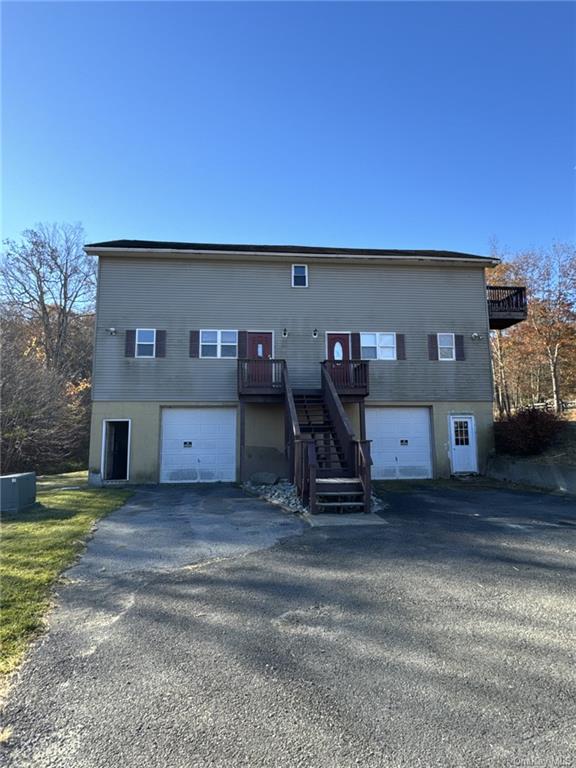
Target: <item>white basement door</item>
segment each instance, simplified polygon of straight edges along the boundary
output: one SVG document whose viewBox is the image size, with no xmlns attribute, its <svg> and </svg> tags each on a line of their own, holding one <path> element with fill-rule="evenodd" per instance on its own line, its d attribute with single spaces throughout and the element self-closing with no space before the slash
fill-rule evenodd
<svg viewBox="0 0 576 768">
<path fill-rule="evenodd" d="M 236 408 L 214 408 L 164 408 L 162 414 L 161 467 L 160 479 L 163 483 L 236 481 Z"/>
<path fill-rule="evenodd" d="M 420 479 L 432 477 L 430 426 L 430 416 L 429 409 L 424 407 L 372 407 L 366 409 L 366 437 L 372 441 L 371 450 L 373 462 L 372 471 L 372 479 Z"/>
</svg>

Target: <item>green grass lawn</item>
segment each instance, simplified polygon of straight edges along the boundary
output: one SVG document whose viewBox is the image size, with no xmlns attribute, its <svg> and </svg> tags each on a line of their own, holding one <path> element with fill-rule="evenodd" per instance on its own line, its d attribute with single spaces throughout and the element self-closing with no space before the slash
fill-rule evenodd
<svg viewBox="0 0 576 768">
<path fill-rule="evenodd" d="M 71 473 L 67 475 L 40 478 L 38 484 L 37 505 L 21 513 L 4 513 L 0 529 L 2 535 L 0 569 L 0 675 L 12 671 L 22 659 L 29 642 L 44 627 L 44 617 L 50 606 L 52 587 L 63 570 L 71 564 L 82 549 L 86 537 L 90 532 L 95 521 L 117 508 L 131 495 L 131 491 L 116 489 L 91 489 L 85 485 L 86 473 Z M 61 486 L 82 485 L 79 490 L 64 490 Z"/>
<path fill-rule="evenodd" d="M 37 476 L 37 492 L 41 491 L 62 488 L 67 488 L 79 486 L 82 487 L 87 487 L 88 479 L 88 474 L 87 470 L 76 471 L 61 474 L 45 475 Z"/>
</svg>

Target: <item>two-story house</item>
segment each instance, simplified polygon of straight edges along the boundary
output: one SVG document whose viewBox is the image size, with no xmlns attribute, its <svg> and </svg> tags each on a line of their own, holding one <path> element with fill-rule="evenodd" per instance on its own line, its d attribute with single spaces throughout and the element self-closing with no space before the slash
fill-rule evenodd
<svg viewBox="0 0 576 768">
<path fill-rule="evenodd" d="M 481 472 L 492 445 L 492 389 L 489 332 L 525 318 L 524 289 L 487 288 L 484 271 L 498 260 L 459 252 L 207 244 L 118 240 L 87 245 L 86 253 L 99 257 L 90 464 L 92 480 L 149 483 L 235 481 L 264 470 L 291 477 L 315 508 L 329 508 L 346 500 L 361 507 L 366 501 L 370 479 L 441 478 L 456 473 Z"/>
</svg>

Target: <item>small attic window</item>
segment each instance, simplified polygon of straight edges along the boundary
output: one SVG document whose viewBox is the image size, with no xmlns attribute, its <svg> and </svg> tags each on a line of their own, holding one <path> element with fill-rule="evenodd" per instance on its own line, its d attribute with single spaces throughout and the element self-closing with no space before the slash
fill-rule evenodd
<svg viewBox="0 0 576 768">
<path fill-rule="evenodd" d="M 308 269 L 307 265 L 303 265 L 294 264 L 292 267 L 292 287 L 308 287 Z"/>
</svg>

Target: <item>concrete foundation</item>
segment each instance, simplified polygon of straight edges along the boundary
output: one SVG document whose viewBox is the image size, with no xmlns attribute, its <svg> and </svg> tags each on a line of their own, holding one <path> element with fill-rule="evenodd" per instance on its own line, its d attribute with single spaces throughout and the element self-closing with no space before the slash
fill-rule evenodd
<svg viewBox="0 0 576 768">
<path fill-rule="evenodd" d="M 98 401 L 93 403 L 89 465 L 90 476 L 95 484 L 100 482 L 102 455 L 102 426 L 105 419 L 130 419 L 131 426 L 129 483 L 155 483 L 159 482 L 162 409 L 170 407 L 234 407 L 241 408 L 238 402 L 196 402 L 192 403 L 148 402 L 118 402 Z M 237 479 L 248 479 L 254 472 L 267 471 L 283 477 L 289 476 L 285 452 L 284 404 L 248 404 L 243 405 L 245 412 L 243 441 L 240 413 L 238 418 L 237 447 Z M 475 417 L 479 466 L 480 473 L 485 473 L 488 454 L 493 452 L 492 402 L 441 402 L 437 403 L 411 402 L 379 402 L 372 400 L 369 406 L 427 406 L 431 412 L 431 433 L 434 477 L 449 477 L 451 473 L 449 434 L 449 414 L 471 415 Z M 357 403 L 347 403 L 345 408 L 357 437 L 361 436 L 361 409 Z M 240 448 L 242 441 L 245 447 L 242 456 Z"/>
<path fill-rule="evenodd" d="M 492 456 L 488 462 L 486 475 L 495 479 L 557 491 L 576 495 L 576 466 L 551 463 L 539 463 L 532 461 L 501 456 Z"/>
</svg>

